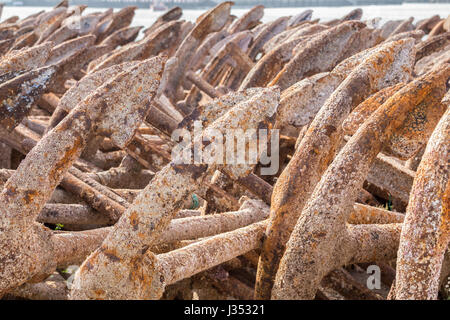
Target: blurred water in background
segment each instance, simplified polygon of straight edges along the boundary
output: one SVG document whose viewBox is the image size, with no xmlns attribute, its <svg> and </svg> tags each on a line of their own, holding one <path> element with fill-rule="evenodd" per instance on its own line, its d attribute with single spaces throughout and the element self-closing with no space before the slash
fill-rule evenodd
<svg viewBox="0 0 450 320">
<path fill-rule="evenodd" d="M 450 4 L 423 4 L 408 3 L 400 5 L 358 6 L 332 7 L 308 7 L 286 8 L 266 8 L 264 13 L 263 22 L 272 21 L 282 16 L 294 15 L 308 9 L 313 9 L 313 19 L 320 18 L 322 22 L 341 17 L 350 11 L 355 8 L 362 8 L 364 13 L 362 20 L 378 17 L 382 17 L 382 21 L 405 19 L 410 17 L 414 17 L 415 21 L 430 17 L 436 14 L 440 14 L 441 18 L 446 17 L 450 14 Z M 5 6 L 3 10 L 2 20 L 16 15 L 22 18 L 42 10 L 49 10 L 51 7 L 21 7 Z M 131 25 L 149 27 L 163 12 L 154 12 L 149 9 L 138 9 Z M 205 11 L 205 8 L 200 10 L 183 10 L 183 19 L 193 21 Z M 232 14 L 239 17 L 249 10 L 247 8 L 232 9 Z M 85 13 L 106 10 L 103 8 L 86 8 Z M 120 9 L 113 9 L 116 11 Z"/>
</svg>

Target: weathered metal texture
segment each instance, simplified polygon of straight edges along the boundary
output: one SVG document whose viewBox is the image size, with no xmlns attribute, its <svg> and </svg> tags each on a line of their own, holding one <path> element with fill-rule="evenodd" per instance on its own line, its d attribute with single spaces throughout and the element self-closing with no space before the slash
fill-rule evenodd
<svg viewBox="0 0 450 320">
<path fill-rule="evenodd" d="M 230 66 L 219 84 L 223 88 L 227 88 L 227 90 L 237 90 L 239 87 L 246 74 L 252 69 L 254 65 L 251 59 L 233 42 L 230 42 L 231 48 L 229 63 L 230 61 Z"/>
<path fill-rule="evenodd" d="M 403 160 L 407 160 L 419 151 L 421 147 L 425 145 L 433 130 L 446 108 L 441 102 L 443 97 L 446 92 L 446 86 L 447 78 L 443 77 L 441 85 L 436 87 L 433 92 L 429 93 L 414 109 L 408 116 L 407 120 L 396 132 L 388 144 L 383 147 L 383 152 L 388 155 L 392 155 Z M 353 134 L 359 126 L 377 108 L 381 105 L 396 91 L 400 89 L 401 85 L 397 85 L 379 92 L 358 106 L 350 116 L 346 120 L 343 125 L 344 130 L 348 133 Z"/>
<path fill-rule="evenodd" d="M 113 49 L 117 47 L 118 46 L 122 46 L 134 41 L 142 28 L 143 27 L 139 26 L 137 27 L 125 27 L 116 31 L 109 36 L 101 42 L 101 45 L 106 45 L 112 48 Z"/>
<path fill-rule="evenodd" d="M 22 71 L 26 71 L 43 66 L 47 60 L 50 54 L 50 52 L 53 46 L 54 45 L 50 42 L 35 46 L 29 48 L 25 48 L 21 50 L 16 51 L 12 51 L 8 53 L 1 59 L 0 64 L 0 74 L 11 73 Z"/>
<path fill-rule="evenodd" d="M 217 175 L 213 175 L 212 182 L 204 181 L 204 190 L 201 191 L 203 197 L 208 203 L 208 212 L 221 212 L 233 210 L 237 210 L 239 207 L 239 202 L 236 200 L 243 195 L 243 191 L 236 194 L 232 192 L 230 193 L 221 183 L 222 179 L 218 181 L 213 178 Z M 127 148 L 127 151 L 142 163 L 145 167 L 150 168 L 154 166 L 159 170 L 163 164 L 167 163 L 170 159 L 170 155 L 165 155 L 160 148 L 153 146 L 151 148 L 149 143 L 143 143 L 138 140 L 137 135 Z M 259 186 L 264 180 L 250 173 L 249 178 L 244 177 L 244 181 L 253 183 Z M 248 189 L 255 190 L 254 185 L 247 185 Z M 256 194 L 260 196 L 260 193 L 256 192 Z M 203 125 L 207 125 L 206 121 Z M 239 179 L 237 183 L 241 183 Z M 158 160 L 154 161 L 156 157 Z M 220 173 L 217 170 L 216 173 Z"/>
<path fill-rule="evenodd" d="M 9 39 L 13 37 L 14 37 L 15 29 L 16 28 L 9 28 L 3 29 L 4 28 L 0 29 L 0 40 L 4 40 Z"/>
<path fill-rule="evenodd" d="M 109 68 L 106 68 L 98 72 L 88 74 L 79 81 L 78 81 L 76 85 L 70 88 L 61 98 L 59 102 L 58 107 L 68 113 L 70 112 L 82 101 L 97 88 L 99 87 L 110 79 L 114 78 L 118 74 L 127 70 L 137 65 L 137 62 L 128 62 L 116 65 Z"/>
<path fill-rule="evenodd" d="M 150 181 L 154 175 L 151 171 L 147 170 L 134 170 L 128 169 L 124 167 L 116 167 L 105 171 L 94 173 L 87 174 L 93 179 L 97 181 L 103 185 L 110 188 L 129 189 L 143 189 Z"/>
<path fill-rule="evenodd" d="M 224 271 L 226 276 L 224 277 L 220 276 L 216 276 L 216 272 L 212 271 L 206 271 L 205 274 L 207 278 L 207 281 L 211 281 L 212 286 L 227 296 L 230 296 L 236 299 L 241 300 L 252 300 L 253 294 L 253 288 L 243 281 L 242 281 L 231 275 L 220 266 L 218 266 L 219 270 Z"/>
<path fill-rule="evenodd" d="M 393 155 L 402 160 L 407 160 L 416 154 L 426 144 L 439 120 L 448 107 L 440 103 L 446 91 L 446 84 L 450 76 L 450 64 L 442 66 L 442 69 L 447 69 L 447 73 L 442 77 L 440 85 L 435 88 L 419 103 L 415 107 L 408 115 L 407 119 L 402 125 L 394 134 L 391 140 L 383 148 L 383 152 L 389 155 Z"/>
<path fill-rule="evenodd" d="M 18 22 L 17 24 L 19 28 L 19 30 L 27 27 L 32 26 L 34 27 L 36 20 L 37 22 L 37 17 L 38 15 L 43 13 L 45 11 L 42 11 L 27 17 Z"/>
<path fill-rule="evenodd" d="M 237 212 L 229 212 L 215 215 L 201 216 L 191 213 L 186 217 L 178 215 L 172 220 L 163 236 L 156 241 L 156 246 L 173 242 L 207 237 L 241 228 L 264 219 L 268 214 L 268 208 L 258 201 L 252 200 L 246 200 Z M 94 250 L 99 247 L 101 243 L 111 231 L 111 227 L 89 231 L 79 232 L 68 232 L 58 233 L 54 236 L 55 250 L 54 254 L 58 262 L 58 267 L 63 267 L 67 265 L 81 262 Z M 50 209 L 58 210 L 58 216 L 65 205 L 50 205 Z M 77 211 L 78 214 L 84 211 Z M 83 207 L 78 205 L 76 208 Z M 47 206 L 44 209 L 45 212 Z"/>
<path fill-rule="evenodd" d="M 0 54 L 3 55 L 10 49 L 13 44 L 15 40 L 13 39 L 6 39 L 8 40 L 4 40 L 0 41 Z"/>
<path fill-rule="evenodd" d="M 262 5 L 257 5 L 244 14 L 238 19 L 233 22 L 228 29 L 228 34 L 232 34 L 246 30 L 251 29 L 258 24 L 259 20 L 263 17 L 264 13 L 264 6 Z"/>
<path fill-rule="evenodd" d="M 238 256 L 260 247 L 267 221 L 256 223 L 244 228 L 239 229 L 223 234 L 218 235 L 202 241 L 197 242 L 184 248 L 176 250 L 163 254 L 157 255 L 156 268 L 158 271 L 159 279 L 155 279 L 154 289 L 151 298 L 155 299 L 159 299 L 162 294 L 164 286 L 186 278 L 220 264 Z M 207 251 L 207 256 L 203 253 Z"/>
<path fill-rule="evenodd" d="M 297 26 L 301 23 L 306 21 L 311 20 L 312 16 L 313 10 L 308 9 L 304 11 L 291 17 L 288 21 L 287 27 L 290 28 L 296 27 Z"/>
<path fill-rule="evenodd" d="M 258 197 L 266 203 L 269 204 L 271 203 L 271 198 L 273 187 L 269 183 L 262 179 L 258 176 L 252 173 L 244 177 L 239 178 L 237 181 L 240 185 Z"/>
<path fill-rule="evenodd" d="M 178 93 L 179 87 L 185 75 L 185 71 L 189 65 L 190 59 L 195 53 L 195 48 L 199 46 L 208 34 L 214 32 L 220 31 L 227 21 L 230 13 L 231 6 L 234 2 L 222 2 L 199 19 L 194 27 L 179 46 L 174 56 L 177 62 L 173 69 L 170 69 L 170 75 L 167 76 L 168 81 L 163 89 L 163 93 L 173 101 L 178 101 L 179 96 Z"/>
<path fill-rule="evenodd" d="M 354 55 L 360 52 L 373 47 L 379 44 L 384 40 L 381 37 L 381 31 L 378 29 L 373 29 L 366 27 L 360 30 L 353 36 L 351 41 L 349 44 L 347 49 L 342 53 L 341 60 L 345 59 Z"/>
<path fill-rule="evenodd" d="M 395 29 L 399 25 L 402 23 L 402 20 L 390 20 L 386 22 L 385 22 L 381 28 L 382 32 L 381 34 L 382 38 L 387 39 L 390 35 Z"/>
<path fill-rule="evenodd" d="M 353 39 L 353 36 L 361 29 L 365 27 L 365 24 L 355 21 L 349 21 L 328 30 L 322 32 L 306 43 L 306 44 L 283 68 L 271 82 L 270 85 L 279 85 L 283 90 L 306 77 L 317 73 L 330 70 L 342 60 L 342 55 L 348 48 Z"/>
<path fill-rule="evenodd" d="M 282 92 L 280 103 L 278 110 L 277 121 L 276 127 L 282 127 L 287 124 L 297 127 L 308 125 L 314 118 L 317 113 L 328 98 L 347 76 L 362 62 L 371 54 L 372 49 L 366 49 L 346 59 L 337 65 L 331 72 L 321 73 L 315 75 L 304 79 L 294 84 Z"/>
<path fill-rule="evenodd" d="M 237 210 L 241 204 L 236 200 L 241 198 L 244 196 L 252 195 L 242 187 L 237 182 L 237 184 L 225 174 L 219 171 L 215 171 L 212 175 L 209 185 L 213 187 L 210 187 L 204 194 L 204 198 L 207 203 L 205 214 L 210 214 L 216 212 L 221 212 Z"/>
<path fill-rule="evenodd" d="M 425 149 L 425 146 L 422 146 L 416 154 L 410 158 L 405 162 L 405 167 L 413 171 L 416 171 L 418 166 L 419 165 Z"/>
<path fill-rule="evenodd" d="M 172 220 L 167 229 L 156 241 L 154 245 L 165 243 L 169 243 L 182 240 L 190 240 L 203 238 L 231 231 L 263 220 L 267 218 L 269 213 L 269 208 L 262 201 L 254 200 L 245 200 L 238 211 L 221 213 L 201 216 L 196 216 L 184 218 L 179 218 Z"/>
<path fill-rule="evenodd" d="M 107 225 L 111 223 L 111 222 L 108 218 L 96 211 L 85 205 L 75 204 L 53 204 L 47 203 L 37 217 L 35 221 L 42 223 L 59 224 L 68 225 L 66 224 L 75 225 L 86 225 L 90 224 Z"/>
<path fill-rule="evenodd" d="M 51 239 L 53 252 L 51 254 L 52 260 L 56 260 L 56 264 L 58 268 L 64 268 L 70 265 L 79 265 L 90 253 L 100 246 L 101 243 L 110 231 L 109 227 L 105 228 L 99 228 L 95 230 L 89 230 L 77 232 L 58 232 L 54 233 Z"/>
<path fill-rule="evenodd" d="M 343 268 L 339 268 L 330 272 L 322 281 L 321 284 L 322 286 L 326 286 L 335 290 L 346 299 L 351 300 L 383 300 L 383 297 L 378 294 L 356 280 L 353 277 L 348 271 Z"/>
<path fill-rule="evenodd" d="M 304 23 L 297 27 L 289 29 L 289 28 L 278 34 L 272 38 L 263 45 L 262 51 L 266 54 L 276 47 L 285 42 L 290 38 L 295 38 L 296 31 L 297 32 L 299 32 L 304 28 L 311 26 L 312 24 L 308 23 Z"/>
<path fill-rule="evenodd" d="M 279 45 L 262 57 L 248 73 L 242 83 L 240 89 L 242 89 L 259 86 L 266 86 L 280 71 L 283 67 L 293 56 L 292 50 L 300 43 L 307 42 L 310 38 L 310 36 L 327 28 L 327 27 L 318 24 L 303 28 L 297 34 L 298 36 Z"/>
<path fill-rule="evenodd" d="M 287 244 L 285 253 L 280 263 L 271 297 L 278 299 L 307 299 L 313 297 L 322 278 L 332 270 L 351 261 L 368 262 L 365 258 L 366 254 L 379 256 L 380 251 L 391 250 L 398 246 L 395 241 L 383 248 L 367 246 L 370 242 L 361 246 L 353 242 L 354 236 L 349 237 L 349 233 L 359 233 L 361 226 L 348 228 L 346 224 L 350 210 L 356 197 L 356 191 L 361 187 L 373 161 L 382 148 L 383 144 L 390 140 L 393 134 L 407 118 L 408 113 L 435 87 L 441 85 L 441 80 L 445 72 L 440 71 L 416 80 L 405 86 L 387 101 L 370 117 L 344 147 L 327 170 L 308 201 L 297 223 Z M 359 234 L 359 242 L 365 242 L 366 238 Z M 358 252 L 353 251 L 355 246 L 360 246 Z"/>
<path fill-rule="evenodd" d="M 331 27 L 334 27 L 338 25 L 343 22 L 347 21 L 356 20 L 360 20 L 362 16 L 363 12 L 362 9 L 358 8 L 357 8 L 344 15 L 342 18 L 338 19 L 334 19 L 327 22 L 325 24 Z"/>
<path fill-rule="evenodd" d="M 178 127 L 178 121 L 166 113 L 162 111 L 157 107 L 153 104 L 152 104 L 146 119 L 147 122 L 168 136 L 171 136 L 172 132 Z"/>
<path fill-rule="evenodd" d="M 255 35 L 252 45 L 248 51 L 248 55 L 250 59 L 255 60 L 258 54 L 262 49 L 265 43 L 278 34 L 284 31 L 287 27 L 288 17 L 281 17 L 276 20 L 268 24 L 264 30 L 260 32 L 256 37 Z"/>
<path fill-rule="evenodd" d="M 54 9 L 63 7 L 64 8 L 68 8 L 69 6 L 69 1 L 67 0 L 63 0 L 61 1 L 52 8 Z"/>
<path fill-rule="evenodd" d="M 440 34 L 441 33 L 445 32 L 444 28 L 443 28 L 445 21 L 446 20 L 441 20 L 440 22 L 436 24 L 430 32 L 429 35 L 429 37 L 435 36 Z"/>
<path fill-rule="evenodd" d="M 178 103 L 176 108 L 163 93 L 161 95 L 156 98 L 155 101 L 154 105 L 169 116 L 175 121 L 178 123 L 179 122 L 183 120 L 183 113 L 181 113 L 178 109 Z M 161 81 L 165 80 L 164 79 L 163 77 Z"/>
<path fill-rule="evenodd" d="M 48 90 L 54 93 L 62 94 L 67 90 L 65 86 L 65 81 L 72 78 L 74 74 L 85 64 L 85 55 L 83 55 L 93 43 L 95 40 L 95 36 L 91 35 L 81 37 L 67 41 L 56 47 L 52 51 L 51 55 L 45 65 L 55 65 L 59 70 L 49 86 Z"/>
<path fill-rule="evenodd" d="M 125 150 L 131 156 L 139 162 L 142 166 L 155 172 L 159 171 L 163 166 L 170 162 L 171 156 L 168 152 L 158 146 L 151 143 L 146 139 L 137 133 L 136 134 L 133 140 L 129 143 Z"/>
<path fill-rule="evenodd" d="M 440 16 L 439 15 L 435 15 L 431 17 L 417 22 L 416 25 L 416 30 L 421 30 L 428 34 L 432 29 L 440 20 Z"/>
<path fill-rule="evenodd" d="M 163 24 L 171 21 L 178 20 L 182 15 L 182 9 L 179 7 L 174 7 L 163 14 L 148 28 L 143 31 L 143 32 L 146 36 L 153 32 Z"/>
<path fill-rule="evenodd" d="M 22 27 L 15 31 L 14 33 L 14 37 L 19 37 L 23 35 L 31 32 L 34 31 L 34 27 L 31 25 L 23 27 Z"/>
<path fill-rule="evenodd" d="M 360 20 L 363 14 L 363 10 L 361 8 L 357 8 L 351 11 L 340 19 L 340 20 L 344 22 L 345 21 L 356 20 Z"/>
<path fill-rule="evenodd" d="M 2 142 L 0 142 L 0 168 L 4 168 L 9 169 L 11 166 L 11 158 L 12 148 L 10 147 L 6 144 Z"/>
<path fill-rule="evenodd" d="M 46 280 L 42 282 L 36 283 L 26 283 L 10 292 L 9 296 L 15 298 L 20 298 L 30 300 L 66 300 L 69 292 L 66 281 L 62 277 L 58 280 Z"/>
<path fill-rule="evenodd" d="M 34 32 L 38 37 L 37 43 L 39 44 L 44 42 L 48 36 L 58 28 L 63 20 L 67 17 L 67 10 L 64 8 L 59 8 L 51 11 L 47 13 L 45 13 L 37 19 L 36 23 L 36 27 Z"/>
<path fill-rule="evenodd" d="M 44 134 L 46 127 L 47 121 L 42 119 L 37 118 L 34 116 L 30 116 L 28 117 L 27 117 L 22 121 L 23 125 L 24 125 L 38 134 L 42 136 Z"/>
<path fill-rule="evenodd" d="M 391 202 L 394 209 L 399 211 L 404 212 L 409 199 L 409 195 L 414 178 L 415 172 L 400 164 L 397 159 L 386 156 L 380 153 L 375 160 L 365 182 L 364 188 L 387 202 Z"/>
<path fill-rule="evenodd" d="M 110 12 L 105 12 L 103 16 L 100 20 L 92 34 L 96 36 L 97 38 L 102 35 L 109 26 L 113 23 L 113 19 L 112 17 L 113 13 L 113 9 L 111 8 L 110 7 Z"/>
<path fill-rule="evenodd" d="M 234 42 L 230 41 L 224 46 L 217 53 L 213 58 L 205 67 L 199 75 L 204 81 L 208 82 L 211 86 L 216 86 L 221 79 L 224 73 L 226 72 L 231 60 L 237 66 L 236 58 L 236 54 L 232 55 L 232 53 L 236 53 L 238 51 Z M 201 95 L 197 87 L 193 87 L 185 99 L 186 105 L 182 108 L 180 108 L 184 113 L 189 114 L 194 110 L 201 98 Z"/>
<path fill-rule="evenodd" d="M 2 25 L 5 25 L 14 24 L 20 19 L 19 16 L 13 15 L 15 16 L 12 16 L 8 18 L 1 22 Z"/>
<path fill-rule="evenodd" d="M 192 164 L 184 165 L 171 162 L 158 172 L 147 187 L 142 191 L 118 222 L 113 228 L 113 232 L 106 238 L 100 249 L 95 251 L 83 264 L 75 278 L 75 288 L 72 292 L 72 299 L 87 298 L 93 299 L 104 298 L 145 298 L 153 297 L 156 285 L 152 282 L 156 276 L 155 272 L 151 272 L 146 265 L 155 259 L 151 253 L 143 254 L 155 243 L 176 213 L 191 193 L 200 187 L 202 181 L 215 166 L 199 165 Z M 210 130 L 221 130 L 239 128 L 245 130 L 249 128 L 256 128 L 269 117 L 275 113 L 279 97 L 279 90 L 272 88 L 268 88 L 252 99 L 242 102 L 215 121 L 205 131 L 206 135 Z M 237 176 L 247 174 L 248 168 L 239 166 L 233 167 L 225 164 L 219 166 L 232 175 Z M 129 277 L 118 276 L 128 273 Z M 106 281 L 97 281 L 99 277 Z M 133 291 L 132 297 L 128 294 Z"/>
<path fill-rule="evenodd" d="M 104 31 L 100 32 L 97 37 L 97 42 L 99 43 L 103 41 L 107 37 L 114 32 L 119 29 L 121 29 L 130 25 L 135 14 L 137 7 L 133 6 L 128 6 L 118 11 L 117 13 L 113 13 L 111 17 L 112 19 L 111 23 L 108 24 Z"/>
<path fill-rule="evenodd" d="M 209 97 L 214 98 L 221 96 L 221 93 L 208 83 L 191 71 L 189 71 L 186 76 L 186 78 L 190 81 L 198 88 L 203 92 L 205 92 Z"/>
<path fill-rule="evenodd" d="M 220 128 L 238 128 L 244 131 L 251 128 L 268 129 L 272 126 L 275 114 L 279 104 L 280 91 L 278 87 L 269 87 L 264 89 L 251 97 L 251 98 L 240 103 L 216 120 L 209 126 L 205 130 L 204 134 L 210 137 L 215 137 L 214 130 L 224 130 Z M 223 165 L 219 164 L 212 165 L 209 169 L 220 170 L 225 173 L 234 180 L 249 175 L 253 169 L 253 165 L 245 164 L 230 164 L 225 161 Z M 258 148 L 257 160 L 263 150 Z M 252 151 L 246 148 L 247 153 Z M 256 139 L 255 136 L 249 139 Z M 214 143 L 214 138 L 210 139 Z"/>
<path fill-rule="evenodd" d="M 51 118 L 50 118 L 46 128 L 44 132 L 44 134 L 51 130 L 52 129 L 62 121 L 67 114 L 67 112 L 61 108 L 59 107 L 57 107 L 52 114 Z"/>
<path fill-rule="evenodd" d="M 85 182 L 78 177 L 71 173 L 77 170 L 75 168 L 71 168 L 61 181 L 60 186 L 69 192 L 79 197 L 87 203 L 94 209 L 98 211 L 106 217 L 112 223 L 118 220 L 125 210 L 127 205 L 123 199 L 121 200 L 119 196 L 114 194 L 113 192 L 104 187 L 100 188 L 98 183 L 93 185 Z M 105 193 L 105 189 L 109 191 Z"/>
<path fill-rule="evenodd" d="M 418 61 L 424 57 L 433 53 L 441 50 L 447 46 L 450 42 L 450 32 L 447 32 L 440 35 L 432 37 L 428 37 L 425 41 L 419 43 L 416 47 L 416 62 Z"/>
<path fill-rule="evenodd" d="M 395 299 L 418 299 L 422 300 L 437 299 L 439 288 L 442 263 L 450 240 L 450 188 L 449 175 L 450 169 L 449 165 L 450 161 L 449 147 L 450 135 L 450 108 L 445 112 L 435 129 L 429 141 L 416 174 L 402 230 L 397 261 Z"/>
<path fill-rule="evenodd" d="M 192 58 L 190 65 L 190 70 L 196 71 L 199 69 L 203 69 L 211 58 L 210 56 L 211 54 L 210 49 L 222 40 L 228 36 L 228 32 L 225 30 L 221 30 L 210 34 L 197 49 L 194 56 Z"/>
<path fill-rule="evenodd" d="M 0 130 L 1 134 L 0 139 L 9 146 L 14 149 L 23 154 L 27 154 L 28 150 L 25 149 L 22 143 L 25 138 L 32 137 L 36 140 L 39 140 L 40 136 L 31 130 L 21 124 L 19 124 L 14 130 L 10 132 L 0 125 Z"/>
<path fill-rule="evenodd" d="M 35 33 L 33 32 L 29 32 L 15 39 L 14 43 L 11 46 L 10 51 L 14 50 L 18 50 L 22 49 L 26 47 L 32 47 L 38 39 Z"/>
<path fill-rule="evenodd" d="M 92 154 L 88 155 L 84 150 L 82 156 L 89 161 L 94 165 L 104 170 L 108 170 L 109 168 L 119 166 L 124 156 L 128 155 L 125 151 L 121 150 L 116 150 L 108 152 L 104 152 L 99 150 L 100 145 L 101 141 L 105 138 L 102 136 L 93 136 L 86 147 Z"/>
<path fill-rule="evenodd" d="M 425 33 L 421 30 L 414 30 L 410 31 L 407 31 L 399 33 L 395 35 L 391 36 L 387 39 L 384 41 L 394 41 L 410 37 L 415 39 L 416 40 L 416 44 L 420 44 L 422 41 L 420 40 L 424 37 Z"/>
<path fill-rule="evenodd" d="M 269 299 L 272 285 L 285 244 L 307 200 L 313 191 L 321 176 L 331 162 L 343 136 L 341 125 L 349 112 L 371 94 L 387 86 L 409 79 L 414 57 L 413 39 L 387 43 L 377 48 L 360 64 L 355 68 L 326 101 L 314 119 L 288 165 L 280 176 L 275 186 L 272 197 L 271 214 L 267 237 L 264 242 L 258 269 L 255 293 L 257 298 Z"/>
<path fill-rule="evenodd" d="M 386 210 L 381 208 L 369 206 L 357 203 L 355 203 L 351 212 L 348 217 L 348 223 L 355 224 L 382 224 L 399 223 L 403 222 L 405 216 L 404 214 Z"/>
<path fill-rule="evenodd" d="M 139 42 L 130 44 L 132 45 L 122 47 L 88 72 L 94 72 L 123 62 L 137 60 L 143 60 L 156 55 L 171 45 L 176 39 L 180 30 L 181 25 L 181 21 L 174 21 L 163 25 L 145 38 Z"/>
<path fill-rule="evenodd" d="M 245 53 L 248 49 L 253 39 L 252 31 L 246 30 L 228 36 L 219 42 L 210 49 L 210 55 L 209 59 L 206 63 L 207 66 L 213 58 L 228 45 L 233 42 L 239 49 Z"/>
<path fill-rule="evenodd" d="M 83 4 L 81 5 L 76 5 L 72 7 L 68 8 L 68 10 L 67 11 L 70 16 L 77 14 L 81 15 L 88 6 Z"/>
<path fill-rule="evenodd" d="M 449 19 L 450 14 L 445 20 L 443 27 L 444 30 L 448 32 L 450 31 L 450 17 Z"/>
<path fill-rule="evenodd" d="M 108 45 L 99 44 L 94 46 L 89 47 L 82 51 L 80 53 L 76 58 L 77 62 L 70 70 L 71 70 L 72 79 L 68 80 L 76 82 L 76 80 L 80 80 L 82 78 L 87 74 L 87 70 L 90 62 L 98 58 L 103 56 L 109 52 L 112 48 Z M 66 88 L 69 84 L 69 88 L 74 85 L 67 82 L 65 84 Z"/>
<path fill-rule="evenodd" d="M 34 221 L 55 188 L 80 153 L 90 132 L 95 128 L 96 134 L 106 134 L 119 146 L 124 147 L 145 116 L 145 107 L 156 91 L 163 66 L 163 60 L 157 57 L 141 63 L 126 72 L 121 73 L 103 85 L 85 99 L 56 127 L 43 137 L 22 162 L 12 177 L 7 181 L 0 196 L 2 216 L 0 227 L 3 231 L 1 235 L 1 252 L 5 255 L 4 266 L 0 271 L 0 292 L 2 293 L 9 289 L 54 266 L 54 262 L 48 257 L 52 250 L 49 231 Z M 134 94 L 122 95 L 124 91 Z M 126 122 L 127 126 L 122 125 Z"/>
<path fill-rule="evenodd" d="M 71 57 L 75 55 L 80 51 L 85 49 L 93 44 L 95 40 L 95 36 L 91 35 L 80 37 L 75 39 L 64 42 L 57 46 L 53 47 L 51 51 L 47 61 L 46 60 L 46 65 L 50 65 L 63 63 L 67 63 Z"/>
<path fill-rule="evenodd" d="M 61 27 L 51 34 L 46 40 L 51 41 L 58 45 L 69 39 L 70 39 L 78 35 L 85 35 L 92 32 L 96 26 L 99 21 L 100 17 L 93 15 L 81 16 L 80 14 L 75 16 L 71 16 L 67 18 L 61 23 Z"/>
<path fill-rule="evenodd" d="M 207 126 L 227 112 L 241 102 L 249 99 L 257 94 L 261 94 L 264 89 L 262 88 L 251 88 L 243 91 L 231 92 L 209 102 L 200 105 L 188 116 L 183 119 L 183 121 L 178 124 L 178 128 L 185 128 L 189 130 L 193 130 L 193 121 L 198 120 L 202 121 L 203 126 Z"/>
<path fill-rule="evenodd" d="M 20 124 L 30 111 L 33 104 L 40 96 L 44 91 L 54 75 L 56 71 L 56 67 L 44 67 L 30 71 L 1 84 L 0 87 L 0 97 L 2 101 L 0 105 L 0 125 L 1 125 L 8 130 L 12 130 L 15 127 Z"/>
<path fill-rule="evenodd" d="M 159 85 L 160 75 L 160 69 L 164 64 L 165 58 L 159 57 L 155 57 L 144 61 L 129 69 L 127 69 L 125 74 L 132 73 L 136 73 L 132 83 L 128 85 L 128 92 L 134 92 L 128 97 L 120 97 L 111 107 L 111 113 L 102 115 L 102 121 L 96 127 L 96 134 L 108 137 L 120 148 L 124 148 L 134 135 L 135 131 L 147 114 L 149 104 Z M 124 74 L 120 73 L 115 79 L 121 80 Z M 140 73 L 146 68 L 147 75 Z M 137 108 L 131 112 L 130 106 Z"/>
<path fill-rule="evenodd" d="M 411 18 L 405 20 L 398 25 L 389 35 L 389 37 L 391 37 L 400 33 L 414 30 L 414 26 L 413 26 L 412 22 L 414 19 L 413 17 L 409 17 Z"/>
<path fill-rule="evenodd" d="M 287 124 L 299 127 L 309 124 L 313 119 L 323 104 L 345 78 L 346 74 L 338 73 L 320 73 L 300 81 L 283 91 L 281 98 L 276 127 L 282 127 Z"/>
<path fill-rule="evenodd" d="M 378 108 L 382 105 L 397 91 L 402 88 L 406 84 L 402 83 L 399 83 L 392 86 L 382 89 L 371 96 L 358 105 L 343 122 L 342 127 L 345 133 L 349 135 L 353 135 L 364 122 Z"/>
<path fill-rule="evenodd" d="M 421 76 L 429 72 L 438 65 L 445 63 L 450 63 L 450 44 L 447 44 L 445 47 L 438 51 L 424 57 L 418 61 L 417 61 L 414 69 L 414 73 L 418 76 Z"/>
</svg>

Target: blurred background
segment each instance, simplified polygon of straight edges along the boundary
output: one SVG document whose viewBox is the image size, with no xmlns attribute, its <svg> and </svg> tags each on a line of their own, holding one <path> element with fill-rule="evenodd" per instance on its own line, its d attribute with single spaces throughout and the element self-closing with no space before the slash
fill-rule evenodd
<svg viewBox="0 0 450 320">
<path fill-rule="evenodd" d="M 363 20 L 381 17 L 382 21 L 402 19 L 414 17 L 416 21 L 438 14 L 442 17 L 447 17 L 450 13 L 450 0 L 383 0 L 379 1 L 373 0 L 235 0 L 231 13 L 237 16 L 242 16 L 251 7 L 261 4 L 268 8 L 264 11 L 263 22 L 272 21 L 283 16 L 294 15 L 308 8 L 313 10 L 313 19 L 320 18 L 321 21 L 327 21 L 346 14 L 354 8 L 363 8 Z M 193 21 L 199 17 L 205 10 L 214 6 L 221 1 L 202 0 L 93 0 L 70 0 L 70 6 L 85 4 L 89 6 L 84 13 L 94 12 L 101 8 L 121 8 L 127 6 L 135 6 L 139 8 L 136 12 L 132 25 L 148 27 L 165 11 L 175 6 L 183 7 L 183 19 Z M 60 0 L 3 0 L 3 11 L 1 16 L 2 20 L 15 16 L 22 18 L 51 6 L 55 6 Z"/>
</svg>

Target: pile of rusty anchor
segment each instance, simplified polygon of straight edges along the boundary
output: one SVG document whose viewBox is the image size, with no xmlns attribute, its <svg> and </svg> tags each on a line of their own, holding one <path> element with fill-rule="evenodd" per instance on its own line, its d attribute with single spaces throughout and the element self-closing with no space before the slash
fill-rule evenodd
<svg viewBox="0 0 450 320">
<path fill-rule="evenodd" d="M 265 8 L 259 4 L 239 18 L 229 13 L 234 2 L 223 2 L 202 14 L 195 22 L 183 20 L 181 8 L 171 8 L 145 29 L 132 25 L 136 7 L 85 13 L 85 5 L 71 7 L 66 0 L 55 7 L 24 18 L 13 17 L 0 21 L 0 299 L 318 299 L 448 299 L 450 295 L 450 82 L 450 17 L 435 15 L 425 20 L 363 20 L 363 11 L 357 8 L 343 17 L 327 21 L 315 18 L 312 10 L 299 10 L 297 14 L 262 23 Z M 245 136 L 242 152 L 260 161 L 239 163 L 230 159 L 179 162 L 190 146 L 179 133 L 200 131 L 200 137 L 213 137 L 209 142 L 195 136 L 193 143 L 206 147 L 224 136 L 224 143 L 234 142 L 225 132 L 263 130 L 268 133 L 266 146 L 258 142 L 258 135 Z M 276 155 L 278 166 L 273 174 L 265 174 L 269 149 L 273 160 Z"/>
</svg>

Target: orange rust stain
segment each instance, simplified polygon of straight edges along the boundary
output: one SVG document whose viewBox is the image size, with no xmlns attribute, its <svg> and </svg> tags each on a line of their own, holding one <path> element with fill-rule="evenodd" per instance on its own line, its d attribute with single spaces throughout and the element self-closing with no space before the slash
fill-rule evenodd
<svg viewBox="0 0 450 320">
<path fill-rule="evenodd" d="M 24 200 L 26 204 L 28 204 L 32 203 L 34 198 L 40 194 L 40 192 L 36 190 L 27 190 L 26 192 L 25 190 Z"/>
<path fill-rule="evenodd" d="M 54 179 L 60 175 L 62 171 L 66 169 L 70 166 L 72 161 L 76 158 L 78 152 L 81 148 L 83 144 L 81 137 L 77 137 L 74 142 L 72 146 L 66 149 L 66 150 L 63 157 L 56 163 L 55 164 L 53 168 L 50 172 L 49 177 L 53 178 Z"/>
<path fill-rule="evenodd" d="M 144 240 L 146 237 L 147 236 L 143 233 L 138 233 L 138 237 L 142 240 Z"/>
<path fill-rule="evenodd" d="M 102 298 L 105 293 L 105 291 L 101 289 L 96 289 L 95 291 L 94 289 L 95 296 L 96 294 L 96 299 L 102 299 Z"/>
<path fill-rule="evenodd" d="M 130 223 L 133 227 L 134 230 L 137 230 L 138 228 L 139 220 L 138 213 L 135 211 L 133 211 L 130 215 L 129 217 Z"/>
</svg>

